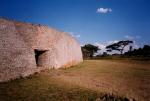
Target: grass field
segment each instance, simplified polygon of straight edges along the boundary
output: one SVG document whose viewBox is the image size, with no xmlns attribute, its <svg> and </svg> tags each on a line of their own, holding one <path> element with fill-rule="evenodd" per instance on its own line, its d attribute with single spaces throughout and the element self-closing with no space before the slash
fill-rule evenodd
<svg viewBox="0 0 150 101">
<path fill-rule="evenodd" d="M 0 83 L 0 101 L 95 101 L 97 98 L 97 101 L 128 101 L 128 99 L 134 99 L 137 101 L 150 101 L 150 61 L 119 60 L 87 60 L 77 66 L 72 67 L 67 69 L 49 70 L 44 71 L 40 73 L 23 79 L 19 79 L 7 82 L 8 83 Z"/>
</svg>

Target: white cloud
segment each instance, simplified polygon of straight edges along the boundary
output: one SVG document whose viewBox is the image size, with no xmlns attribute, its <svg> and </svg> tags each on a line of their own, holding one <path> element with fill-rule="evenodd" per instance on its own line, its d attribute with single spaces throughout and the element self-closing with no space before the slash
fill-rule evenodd
<svg viewBox="0 0 150 101">
<path fill-rule="evenodd" d="M 78 34 L 78 35 L 75 36 L 78 38 L 80 38 L 82 36 Z"/>
<path fill-rule="evenodd" d="M 126 35 L 125 38 L 130 40 L 139 39 L 142 37 L 138 35 L 136 36 L 134 36 Z"/>
<path fill-rule="evenodd" d="M 131 45 L 132 47 L 132 49 L 138 49 L 139 47 L 135 41 L 134 42 L 134 43 L 129 45 L 124 48 L 124 52 L 130 51 L 129 50 Z"/>
<path fill-rule="evenodd" d="M 134 48 L 132 49 L 137 49 L 141 47 L 134 41 L 133 42 L 132 47 Z"/>
<path fill-rule="evenodd" d="M 97 46 L 101 49 L 103 49 L 107 46 L 101 43 L 96 42 L 93 44 Z"/>
<path fill-rule="evenodd" d="M 114 41 L 110 41 L 106 42 L 107 45 L 119 42 L 118 40 L 112 40 Z"/>
<path fill-rule="evenodd" d="M 110 8 L 98 8 L 96 12 L 99 13 L 103 13 L 103 14 L 107 13 L 112 12 L 112 9 Z"/>
<path fill-rule="evenodd" d="M 100 50 L 99 52 L 98 50 L 98 54 L 103 54 L 101 53 L 106 52 L 106 51 L 105 47 L 106 49 L 106 44 L 104 43 L 95 42 L 94 45 L 98 46 Z"/>
<path fill-rule="evenodd" d="M 72 37 L 76 38 L 80 38 L 82 36 L 80 34 L 76 34 L 72 32 L 68 32 Z"/>
<path fill-rule="evenodd" d="M 133 40 L 135 38 L 132 36 L 126 35 L 125 37 L 126 39 Z"/>
</svg>

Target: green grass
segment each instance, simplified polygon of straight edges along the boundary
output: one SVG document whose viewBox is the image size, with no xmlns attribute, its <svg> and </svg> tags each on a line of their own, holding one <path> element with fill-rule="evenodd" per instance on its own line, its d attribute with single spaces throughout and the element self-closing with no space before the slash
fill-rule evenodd
<svg viewBox="0 0 150 101">
<path fill-rule="evenodd" d="M 38 74 L 35 74 L 26 78 L 24 78 L 18 79 L 3 83 L 0 83 L 0 101 L 94 101 L 97 99 L 97 101 L 128 101 L 128 99 L 126 98 L 132 99 L 130 98 L 135 99 L 138 101 L 146 101 L 150 100 L 150 63 L 149 61 L 143 62 L 145 61 L 111 60 L 87 60 L 82 63 L 76 66 L 66 69 L 51 70 L 47 70 Z M 98 100 L 99 98 L 102 100 Z"/>
</svg>

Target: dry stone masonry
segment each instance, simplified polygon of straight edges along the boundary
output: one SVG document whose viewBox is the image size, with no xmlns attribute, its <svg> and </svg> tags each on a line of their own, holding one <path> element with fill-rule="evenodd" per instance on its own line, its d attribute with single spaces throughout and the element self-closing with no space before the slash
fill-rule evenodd
<svg viewBox="0 0 150 101">
<path fill-rule="evenodd" d="M 72 37 L 68 34 L 64 32 L 61 32 L 46 26 L 39 25 L 14 21 L 2 18 L 0 18 L 0 82 L 2 81 L 6 81 L 12 79 L 17 78 L 21 76 L 27 76 L 36 72 L 40 70 L 54 68 L 68 67 L 74 65 L 75 65 L 83 61 L 82 56 L 81 48 L 79 43 Z"/>
</svg>

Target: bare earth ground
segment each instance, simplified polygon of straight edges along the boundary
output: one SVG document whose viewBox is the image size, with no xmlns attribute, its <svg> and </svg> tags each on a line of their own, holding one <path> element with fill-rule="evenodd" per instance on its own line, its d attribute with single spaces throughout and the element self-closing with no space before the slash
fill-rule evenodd
<svg viewBox="0 0 150 101">
<path fill-rule="evenodd" d="M 150 101 L 150 61 L 137 61 L 129 60 L 131 61 L 125 60 L 87 60 L 77 66 L 75 66 L 71 68 L 66 69 L 50 70 L 45 71 L 39 74 L 34 75 L 24 79 L 15 80 L 7 83 L 1 83 L 0 86 L 0 99 L 3 101 L 21 101 L 19 100 L 28 101 L 95 101 L 91 99 L 95 99 L 101 92 L 104 93 L 115 94 L 113 95 L 121 96 L 129 98 L 133 98 L 138 101 Z M 129 101 L 127 100 L 117 100 L 120 101 Z M 115 100 L 111 100 L 109 101 L 113 101 Z"/>
</svg>

